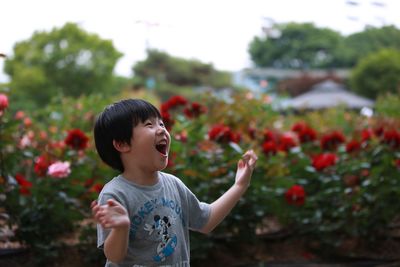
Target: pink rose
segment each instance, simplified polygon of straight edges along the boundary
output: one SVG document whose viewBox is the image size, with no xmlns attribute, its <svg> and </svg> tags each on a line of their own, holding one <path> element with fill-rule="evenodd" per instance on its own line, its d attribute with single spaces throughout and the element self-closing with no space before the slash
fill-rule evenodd
<svg viewBox="0 0 400 267">
<path fill-rule="evenodd" d="M 0 94 L 0 112 L 1 112 L 7 108 L 9 104 L 7 95 L 3 94 Z"/>
<path fill-rule="evenodd" d="M 66 161 L 65 162 L 57 161 L 49 166 L 48 169 L 48 175 L 55 178 L 64 178 L 68 176 L 71 172 L 70 167 L 70 163 Z"/>
</svg>

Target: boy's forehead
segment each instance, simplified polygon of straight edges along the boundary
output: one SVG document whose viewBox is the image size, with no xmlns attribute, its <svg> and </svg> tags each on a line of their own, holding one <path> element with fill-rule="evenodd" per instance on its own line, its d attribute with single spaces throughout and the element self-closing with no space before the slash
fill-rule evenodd
<svg viewBox="0 0 400 267">
<path fill-rule="evenodd" d="M 149 116 L 148 119 L 151 120 L 160 120 L 163 119 L 157 116 Z"/>
<path fill-rule="evenodd" d="M 161 122 L 162 118 L 161 117 L 155 116 L 150 116 L 148 117 L 143 119 L 143 121 L 141 121 L 142 123 L 149 120 L 152 121 L 156 121 L 160 120 Z"/>
</svg>

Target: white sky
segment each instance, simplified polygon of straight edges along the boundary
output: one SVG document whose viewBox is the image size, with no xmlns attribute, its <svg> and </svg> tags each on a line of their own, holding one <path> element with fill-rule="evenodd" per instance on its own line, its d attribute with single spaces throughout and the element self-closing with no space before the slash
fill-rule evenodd
<svg viewBox="0 0 400 267">
<path fill-rule="evenodd" d="M 90 33 L 95 33 L 104 39 L 111 39 L 116 49 L 125 55 L 117 63 L 115 72 L 121 75 L 129 76 L 134 63 L 145 58 L 145 50 L 147 46 L 165 51 L 173 56 L 199 60 L 205 63 L 211 63 L 219 70 L 237 71 L 252 66 L 247 49 L 253 37 L 262 35 L 261 27 L 270 25 L 271 20 L 277 23 L 293 21 L 298 22 L 312 22 L 319 27 L 327 27 L 345 34 L 363 30 L 365 25 L 381 26 L 385 24 L 394 24 L 400 28 L 400 0 L 263 0 L 121 0 L 5 0 L 1 2 L 0 25 L 0 52 L 12 56 L 14 43 L 29 39 L 35 31 L 49 31 L 56 27 L 61 27 L 67 22 L 75 22 Z M 8 80 L 3 71 L 4 59 L 0 59 L 0 82 Z M 358 2 L 357 6 L 345 4 L 349 2 Z M 384 3 L 383 7 L 375 6 L 376 2 Z"/>
</svg>

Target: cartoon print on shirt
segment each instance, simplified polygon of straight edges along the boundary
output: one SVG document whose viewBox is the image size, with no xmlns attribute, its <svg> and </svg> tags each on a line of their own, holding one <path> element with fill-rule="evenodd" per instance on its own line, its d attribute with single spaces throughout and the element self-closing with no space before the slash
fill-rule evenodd
<svg viewBox="0 0 400 267">
<path fill-rule="evenodd" d="M 145 224 L 144 230 L 149 232 L 149 236 L 155 231 L 160 238 L 160 242 L 157 247 L 157 254 L 153 258 L 154 261 L 159 262 L 165 261 L 166 257 L 170 256 L 175 250 L 177 243 L 177 238 L 175 234 L 169 233 L 169 229 L 172 225 L 173 221 L 170 217 L 164 216 L 162 218 L 158 215 L 154 215 L 154 224 Z"/>
</svg>

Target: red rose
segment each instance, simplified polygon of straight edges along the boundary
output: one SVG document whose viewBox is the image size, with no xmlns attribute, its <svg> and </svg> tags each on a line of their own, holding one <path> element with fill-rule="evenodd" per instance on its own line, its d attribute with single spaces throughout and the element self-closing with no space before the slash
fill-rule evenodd
<svg viewBox="0 0 400 267">
<path fill-rule="evenodd" d="M 263 134 L 264 138 L 264 140 L 265 142 L 270 141 L 275 141 L 276 139 L 276 137 L 274 133 L 270 130 L 266 129 Z"/>
<path fill-rule="evenodd" d="M 88 143 L 89 139 L 80 129 L 73 129 L 69 131 L 67 136 L 65 140 L 64 139 L 65 144 L 69 145 L 72 148 L 77 150 L 81 150 L 86 148 Z"/>
<path fill-rule="evenodd" d="M 172 127 L 175 123 L 175 122 L 172 118 L 169 112 L 167 111 L 162 111 L 161 113 L 162 119 L 166 129 L 169 131 L 171 131 Z"/>
<path fill-rule="evenodd" d="M 169 110 L 174 108 L 178 106 L 185 106 L 187 103 L 188 102 L 184 97 L 180 96 L 172 96 L 171 98 L 166 101 L 167 102 L 162 103 L 161 108 L 160 107 L 161 112 L 168 112 Z"/>
<path fill-rule="evenodd" d="M 170 105 L 170 109 L 171 108 L 181 105 L 186 105 L 188 101 L 183 97 L 178 95 L 177 96 L 173 96 L 166 102 Z"/>
<path fill-rule="evenodd" d="M 361 146 L 360 142 L 356 140 L 354 140 L 350 141 L 350 142 L 346 144 L 346 152 L 349 153 L 355 152 L 360 150 Z"/>
<path fill-rule="evenodd" d="M 166 113 L 168 113 L 170 108 L 170 104 L 167 102 L 162 104 L 161 103 L 161 107 L 160 110 L 161 114 Z"/>
<path fill-rule="evenodd" d="M 345 139 L 344 134 L 338 131 L 334 131 L 330 133 L 323 136 L 322 135 L 321 142 L 321 148 L 325 150 L 332 150 L 336 149 L 338 145 L 345 142 Z"/>
<path fill-rule="evenodd" d="M 99 183 L 95 183 L 89 190 L 89 192 L 100 193 L 101 191 L 104 186 L 103 184 Z"/>
<path fill-rule="evenodd" d="M 316 140 L 317 136 L 317 134 L 315 130 L 311 128 L 305 128 L 305 129 L 298 133 L 299 138 L 301 143 L 311 142 L 312 141 Z"/>
<path fill-rule="evenodd" d="M 302 186 L 298 185 L 294 185 L 288 189 L 285 194 L 285 198 L 288 204 L 291 205 L 300 206 L 304 204 L 305 202 L 305 198 L 306 194 L 304 189 Z"/>
<path fill-rule="evenodd" d="M 395 148 L 399 148 L 400 146 L 400 132 L 399 132 L 395 130 L 391 130 L 389 131 L 385 131 L 383 135 L 383 142 L 389 145 L 390 147 Z"/>
<path fill-rule="evenodd" d="M 371 129 L 363 129 L 361 133 L 362 142 L 365 142 L 371 140 L 374 135 L 374 131 Z"/>
<path fill-rule="evenodd" d="M 208 133 L 209 139 L 220 143 L 226 143 L 231 142 L 238 143 L 241 139 L 241 138 L 240 134 L 236 133 L 233 132 L 228 126 L 221 124 L 217 124 L 212 127 Z"/>
<path fill-rule="evenodd" d="M 16 120 L 21 120 L 25 118 L 25 114 L 24 111 L 20 111 L 22 110 L 18 111 L 17 111 L 14 117 Z"/>
<path fill-rule="evenodd" d="M 267 155 L 272 155 L 276 154 L 278 149 L 276 143 L 272 141 L 268 141 L 264 142 L 262 146 L 263 152 Z"/>
<path fill-rule="evenodd" d="M 202 114 L 206 112 L 206 107 L 196 102 L 194 102 L 183 110 L 184 114 L 189 118 L 194 118 L 198 117 Z"/>
<path fill-rule="evenodd" d="M 30 181 L 26 180 L 24 176 L 20 174 L 16 174 L 15 176 L 15 180 L 16 180 L 20 187 L 19 190 L 21 195 L 29 195 L 31 194 L 30 189 L 32 187 L 32 183 Z"/>
<path fill-rule="evenodd" d="M 370 175 L 370 171 L 368 169 L 365 169 L 361 170 L 361 171 L 360 175 L 364 177 L 366 177 Z"/>
<path fill-rule="evenodd" d="M 280 137 L 279 144 L 279 150 L 284 151 L 288 151 L 292 148 L 297 146 L 297 142 L 295 138 L 289 133 L 285 133 Z"/>
<path fill-rule="evenodd" d="M 176 134 L 175 137 L 175 139 L 183 143 L 186 143 L 188 139 L 187 132 L 184 130 L 182 131 L 181 132 Z"/>
<path fill-rule="evenodd" d="M 318 171 L 320 171 L 330 166 L 331 166 L 335 165 L 338 159 L 338 158 L 335 154 L 331 153 L 325 153 L 323 154 L 318 155 L 314 157 L 313 156 L 312 164 L 314 168 Z"/>
<path fill-rule="evenodd" d="M 383 135 L 384 131 L 384 127 L 383 126 L 379 126 L 381 127 L 378 127 L 373 130 L 375 135 L 379 137 L 381 137 Z"/>
<path fill-rule="evenodd" d="M 1 112 L 6 109 L 9 105 L 9 103 L 7 95 L 3 94 L 0 94 L 0 112 Z"/>
<path fill-rule="evenodd" d="M 34 167 L 34 171 L 38 176 L 43 177 L 41 176 L 46 176 L 48 167 L 53 163 L 49 158 L 47 155 L 43 154 L 36 158 Z"/>
<path fill-rule="evenodd" d="M 93 185 L 95 180 L 94 178 L 91 178 L 87 180 L 84 182 L 84 185 L 85 187 L 89 187 Z"/>
<path fill-rule="evenodd" d="M 360 181 L 360 178 L 356 175 L 352 175 L 348 174 L 343 177 L 343 181 L 346 186 L 349 187 L 353 187 L 359 185 Z"/>
<path fill-rule="evenodd" d="M 292 126 L 292 131 L 296 132 L 298 136 L 301 143 L 304 143 L 308 142 L 313 141 L 316 139 L 317 135 L 316 131 L 310 127 L 310 126 L 303 122 L 298 122 Z"/>
<path fill-rule="evenodd" d="M 298 133 L 304 130 L 304 129 L 308 128 L 308 125 L 304 122 L 299 122 L 295 123 L 292 127 L 291 130 Z"/>
</svg>

